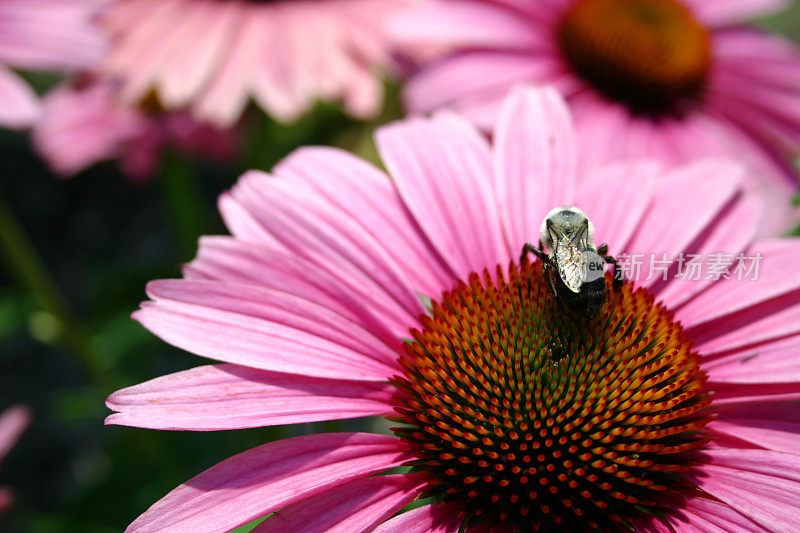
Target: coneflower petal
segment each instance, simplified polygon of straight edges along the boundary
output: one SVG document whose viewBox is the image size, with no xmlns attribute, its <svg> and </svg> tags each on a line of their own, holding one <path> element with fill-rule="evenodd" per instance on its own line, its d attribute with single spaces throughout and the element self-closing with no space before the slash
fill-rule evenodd
<svg viewBox="0 0 800 533">
<path fill-rule="evenodd" d="M 107 417 L 106 424 L 122 425 L 155 429 L 207 431 L 226 430 L 369 416 L 384 416 L 392 413 L 391 397 L 395 388 L 387 384 L 359 381 L 310 378 L 302 375 L 275 373 L 237 365 L 208 365 L 160 377 L 116 392 L 107 399 L 106 406 L 117 412 Z"/>
</svg>

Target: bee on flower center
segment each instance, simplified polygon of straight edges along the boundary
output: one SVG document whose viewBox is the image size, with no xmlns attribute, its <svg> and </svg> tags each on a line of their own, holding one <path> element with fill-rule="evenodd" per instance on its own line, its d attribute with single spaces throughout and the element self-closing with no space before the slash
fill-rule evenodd
<svg viewBox="0 0 800 533">
<path fill-rule="evenodd" d="M 598 247 L 593 243 L 594 227 L 584 212 L 575 207 L 559 207 L 551 210 L 546 216 L 541 226 L 539 248 L 525 242 L 520 259 L 520 264 L 526 258 L 528 253 L 532 253 L 541 260 L 551 288 L 555 296 L 570 310 L 592 318 L 606 305 L 607 291 L 604 272 L 607 264 L 614 264 L 614 287 L 620 287 L 622 280 L 617 261 L 608 254 L 608 245 L 604 244 Z"/>
</svg>

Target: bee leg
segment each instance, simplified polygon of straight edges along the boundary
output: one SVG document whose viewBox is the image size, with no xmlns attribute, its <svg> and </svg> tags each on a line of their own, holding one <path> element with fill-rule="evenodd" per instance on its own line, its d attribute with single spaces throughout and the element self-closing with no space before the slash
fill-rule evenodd
<svg viewBox="0 0 800 533">
<path fill-rule="evenodd" d="M 613 257 L 608 255 L 608 244 L 604 244 L 597 248 L 597 253 L 608 263 L 614 265 L 614 269 L 613 286 L 616 289 L 620 288 L 624 279 L 623 275 L 620 268 L 617 260 Z"/>
<path fill-rule="evenodd" d="M 555 281 L 555 277 L 554 270 L 548 256 L 547 261 L 543 261 L 543 272 L 548 281 L 551 290 L 554 297 L 557 299 L 558 295 Z"/>
<path fill-rule="evenodd" d="M 549 261 L 549 257 L 540 249 L 535 247 L 529 243 L 524 243 L 522 251 L 520 258 L 520 265 L 526 257 L 529 252 L 533 253 L 538 258 L 546 265 Z"/>
</svg>

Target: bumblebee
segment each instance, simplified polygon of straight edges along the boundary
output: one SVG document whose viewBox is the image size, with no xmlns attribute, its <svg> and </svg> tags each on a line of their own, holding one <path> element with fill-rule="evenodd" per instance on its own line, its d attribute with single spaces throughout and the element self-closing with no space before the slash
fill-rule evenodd
<svg viewBox="0 0 800 533">
<path fill-rule="evenodd" d="M 614 264 L 614 287 L 620 287 L 622 280 L 617 261 L 608 254 L 608 247 L 605 243 L 599 247 L 595 246 L 593 238 L 594 230 L 593 225 L 584 212 L 575 207 L 558 207 L 549 212 L 541 225 L 539 247 L 535 247 L 529 243 L 525 243 L 523 247 L 520 262 L 524 260 L 528 253 L 532 253 L 542 261 L 544 271 L 554 295 L 570 310 L 590 318 L 595 316 L 604 306 L 607 300 L 607 291 L 604 272 L 607 264 Z"/>
</svg>

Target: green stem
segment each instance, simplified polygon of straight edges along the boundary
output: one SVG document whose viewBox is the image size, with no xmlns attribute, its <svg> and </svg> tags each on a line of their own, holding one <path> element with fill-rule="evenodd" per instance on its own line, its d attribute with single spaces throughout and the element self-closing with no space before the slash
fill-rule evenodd
<svg viewBox="0 0 800 533">
<path fill-rule="evenodd" d="M 46 341 L 65 345 L 76 358 L 83 369 L 97 385 L 108 391 L 113 390 L 113 382 L 102 367 L 98 365 L 92 351 L 88 329 L 78 320 L 56 282 L 54 281 L 23 228 L 4 199 L 0 191 L 0 248 L 2 259 L 9 273 L 35 297 L 42 309 L 46 312 L 54 334 L 51 338 L 42 338 Z"/>
<path fill-rule="evenodd" d="M 173 226 L 179 249 L 181 260 L 188 260 L 195 255 L 198 239 L 203 233 L 204 207 L 196 182 L 196 173 L 193 167 L 185 158 L 180 158 L 174 154 L 168 153 L 163 158 L 160 180 L 164 202 Z"/>
</svg>

